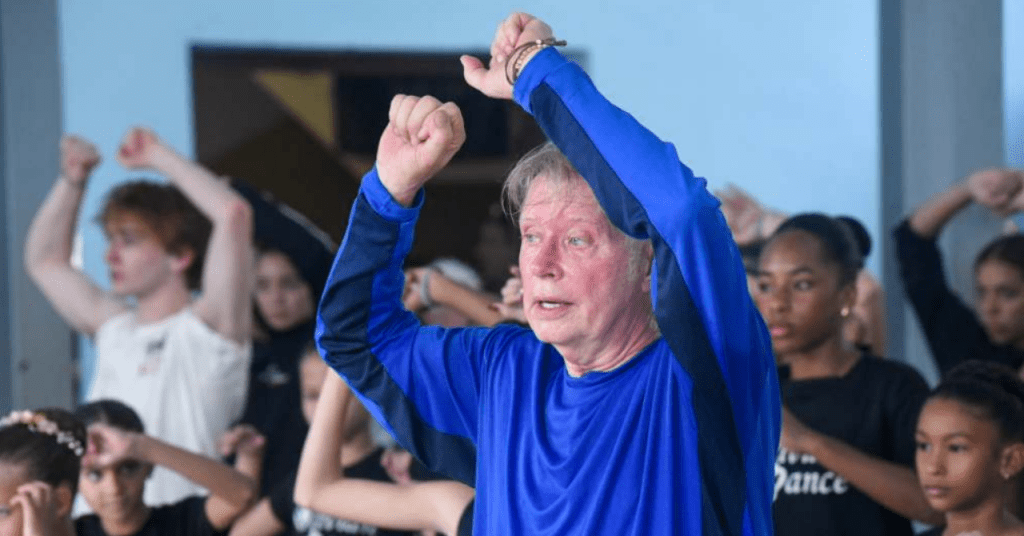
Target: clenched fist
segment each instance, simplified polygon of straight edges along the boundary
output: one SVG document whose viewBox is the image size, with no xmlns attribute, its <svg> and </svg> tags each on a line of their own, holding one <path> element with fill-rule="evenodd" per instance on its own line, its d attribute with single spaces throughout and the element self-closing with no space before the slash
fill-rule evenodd
<svg viewBox="0 0 1024 536">
<path fill-rule="evenodd" d="M 91 172 L 100 161 L 100 156 L 95 146 L 83 138 L 72 135 L 65 135 L 60 141 L 61 175 L 72 184 L 78 186 L 83 186 Z"/>
<path fill-rule="evenodd" d="M 132 127 L 123 139 L 117 154 L 118 161 L 126 168 L 130 169 L 153 168 L 155 153 L 163 147 L 162 143 L 152 130 L 141 127 Z"/>
<path fill-rule="evenodd" d="M 967 180 L 968 189 L 974 201 L 979 204 L 983 205 L 999 214 L 1006 215 L 1022 209 L 1021 198 L 1024 191 L 1024 172 L 1014 169 L 992 168 L 973 173 Z"/>
<path fill-rule="evenodd" d="M 377 155 L 377 170 L 382 183 L 396 201 L 405 206 L 410 206 L 416 194 L 423 185 L 448 163 L 464 142 L 466 137 L 462 115 L 458 107 L 452 102 L 442 103 L 432 96 L 419 97 L 397 94 L 392 101 L 389 112 L 389 123 L 380 139 Z"/>
</svg>

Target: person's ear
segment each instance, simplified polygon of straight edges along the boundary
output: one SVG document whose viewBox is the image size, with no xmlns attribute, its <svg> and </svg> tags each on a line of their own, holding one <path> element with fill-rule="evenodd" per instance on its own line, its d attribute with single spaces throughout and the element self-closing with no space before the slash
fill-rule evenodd
<svg viewBox="0 0 1024 536">
<path fill-rule="evenodd" d="M 188 247 L 183 247 L 176 251 L 171 253 L 173 258 L 172 263 L 172 267 L 176 273 L 185 273 L 190 267 L 195 260 L 195 255 L 192 249 Z"/>
<path fill-rule="evenodd" d="M 1015 442 L 1003 448 L 1000 459 L 1000 473 L 1004 480 L 1008 480 L 1016 476 L 1024 467 L 1024 443 L 1020 442 Z"/>
<path fill-rule="evenodd" d="M 643 253 L 641 257 L 641 261 L 643 268 L 643 292 L 650 294 L 652 283 L 653 259 L 654 254 L 653 250 L 653 246 L 649 240 L 643 245 Z"/>
<path fill-rule="evenodd" d="M 57 486 L 54 490 L 55 503 L 56 507 L 56 512 L 59 518 L 70 517 L 74 502 L 75 494 L 72 490 L 70 484 L 65 482 Z"/>
<path fill-rule="evenodd" d="M 857 292 L 856 284 L 853 282 L 848 283 L 840 291 L 839 302 L 841 305 L 840 313 L 844 320 L 850 317 L 853 313 L 854 308 L 856 304 Z"/>
</svg>

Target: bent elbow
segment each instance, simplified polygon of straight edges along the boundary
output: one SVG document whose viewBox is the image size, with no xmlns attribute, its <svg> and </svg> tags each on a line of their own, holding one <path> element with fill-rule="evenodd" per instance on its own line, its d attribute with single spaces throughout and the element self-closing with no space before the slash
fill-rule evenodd
<svg viewBox="0 0 1024 536">
<path fill-rule="evenodd" d="M 238 197 L 223 207 L 219 215 L 218 223 L 230 231 L 231 234 L 239 238 L 251 239 L 253 233 L 254 221 L 254 216 L 253 209 L 244 198 Z"/>
</svg>

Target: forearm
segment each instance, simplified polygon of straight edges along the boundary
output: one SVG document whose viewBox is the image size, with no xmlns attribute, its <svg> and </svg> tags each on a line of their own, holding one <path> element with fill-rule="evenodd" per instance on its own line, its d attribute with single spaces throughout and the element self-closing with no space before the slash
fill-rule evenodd
<svg viewBox="0 0 1024 536">
<path fill-rule="evenodd" d="M 84 185 L 76 185 L 61 177 L 55 183 L 35 215 L 27 233 L 25 251 L 25 264 L 29 274 L 36 278 L 44 268 L 55 265 L 70 268 L 73 236 L 83 195 Z"/>
<path fill-rule="evenodd" d="M 253 501 L 257 494 L 257 488 L 252 479 L 224 464 L 201 455 L 188 451 L 147 435 L 138 435 L 135 440 L 137 457 L 141 460 L 164 467 L 175 472 L 210 491 L 211 499 L 218 498 L 238 508 L 239 513 Z"/>
<path fill-rule="evenodd" d="M 493 326 L 502 320 L 501 315 L 490 306 L 494 300 L 484 293 L 475 291 L 459 284 L 435 273 L 430 275 L 428 288 L 431 299 L 435 302 L 453 308 L 470 319 L 475 324 L 486 326 Z"/>
<path fill-rule="evenodd" d="M 873 500 L 896 513 L 910 519 L 932 524 L 941 523 L 943 516 L 930 507 L 922 491 L 914 471 L 909 467 L 869 455 L 837 439 L 817 433 L 809 453 L 815 457 L 821 465 L 836 473 Z"/>
<path fill-rule="evenodd" d="M 328 485 L 343 478 L 343 473 L 340 463 L 341 438 L 344 430 L 344 419 L 351 397 L 340 376 L 329 371 L 304 445 L 296 479 L 294 498 L 296 504 L 314 509 L 323 489 Z"/>
<path fill-rule="evenodd" d="M 959 212 L 968 206 L 973 199 L 965 183 L 960 183 L 950 189 L 935 196 L 927 201 L 915 211 L 908 220 L 911 229 L 918 235 L 924 238 L 935 239 L 947 223 Z"/>
<path fill-rule="evenodd" d="M 227 225 L 238 217 L 237 213 L 243 206 L 248 211 L 248 205 L 244 198 L 230 187 L 226 181 L 221 180 L 209 170 L 197 163 L 184 157 L 165 145 L 158 145 L 154 150 L 152 161 L 153 168 L 164 175 L 207 217 L 212 221 L 216 232 L 217 225 Z"/>
</svg>

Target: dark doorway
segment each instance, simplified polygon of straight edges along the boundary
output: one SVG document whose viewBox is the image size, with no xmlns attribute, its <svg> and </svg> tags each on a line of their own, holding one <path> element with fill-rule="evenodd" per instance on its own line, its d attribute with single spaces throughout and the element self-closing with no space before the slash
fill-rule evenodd
<svg viewBox="0 0 1024 536">
<path fill-rule="evenodd" d="M 457 54 L 333 52 L 244 49 L 197 46 L 192 48 L 192 66 L 196 151 L 199 161 L 218 173 L 243 178 L 300 211 L 340 242 L 361 176 L 373 166 L 377 141 L 387 121 L 388 102 L 395 93 L 428 94 L 460 104 L 467 124 L 467 143 L 447 168 L 427 186 L 427 201 L 421 216 L 409 264 L 421 264 L 437 257 L 455 257 L 479 268 L 492 291 L 507 277 L 507 263 L 514 262 L 515 252 L 501 252 L 515 246 L 514 233 L 495 232 L 495 227 L 506 224 L 498 207 L 501 182 L 507 172 L 524 153 L 545 140 L 532 118 L 512 102 L 488 100 L 464 83 Z M 490 243 L 508 235 L 509 247 L 476 247 L 482 234 Z"/>
</svg>

